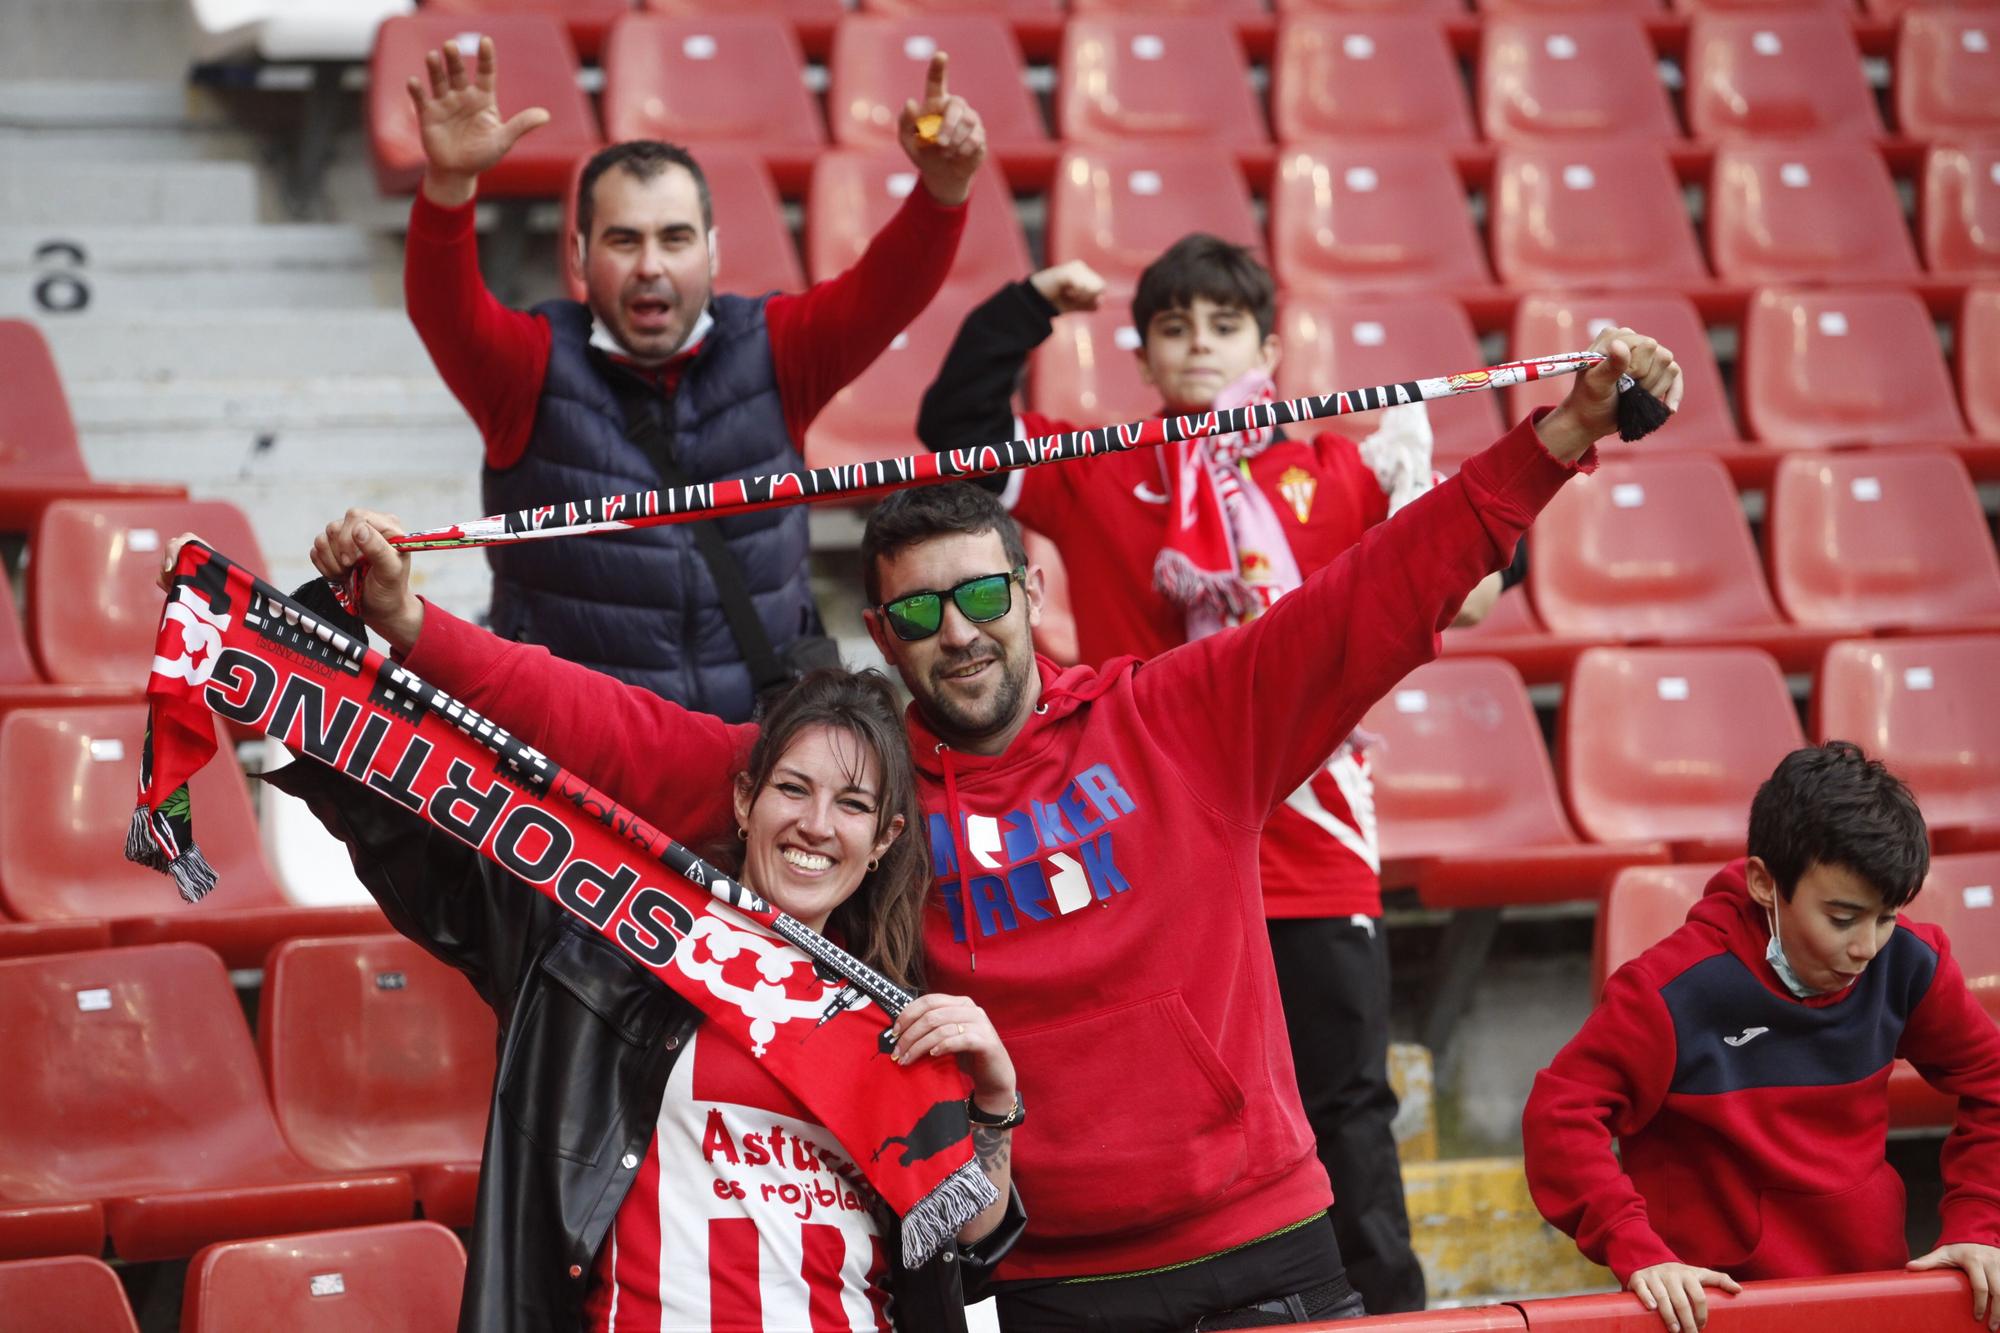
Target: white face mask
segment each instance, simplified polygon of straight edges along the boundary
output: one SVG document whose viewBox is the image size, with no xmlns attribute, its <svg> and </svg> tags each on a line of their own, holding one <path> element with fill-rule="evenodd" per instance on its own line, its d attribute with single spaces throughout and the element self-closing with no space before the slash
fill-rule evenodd
<svg viewBox="0 0 2000 1333">
<path fill-rule="evenodd" d="M 1779 933 L 1777 914 L 1774 908 L 1767 909 L 1772 936 L 1767 945 L 1766 958 L 1778 978 L 1796 998 L 1805 999 L 1814 997 L 1820 993 L 1805 983 L 1797 976 L 1784 952 Z"/>
</svg>

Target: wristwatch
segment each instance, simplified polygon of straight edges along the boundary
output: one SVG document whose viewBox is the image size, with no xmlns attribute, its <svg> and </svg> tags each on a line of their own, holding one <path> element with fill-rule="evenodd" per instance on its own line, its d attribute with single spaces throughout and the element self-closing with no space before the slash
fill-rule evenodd
<svg viewBox="0 0 2000 1333">
<path fill-rule="evenodd" d="M 969 1121 L 975 1126 L 998 1130 L 1011 1130 L 1023 1123 L 1026 1117 L 1024 1100 L 1017 1089 L 1013 1108 L 1004 1116 L 995 1116 L 982 1110 L 971 1095 L 966 1098 L 966 1108 Z"/>
</svg>

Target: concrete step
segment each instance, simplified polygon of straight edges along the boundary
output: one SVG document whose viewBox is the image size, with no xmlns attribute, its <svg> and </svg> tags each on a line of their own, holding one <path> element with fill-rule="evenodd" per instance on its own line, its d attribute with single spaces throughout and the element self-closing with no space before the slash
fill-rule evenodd
<svg viewBox="0 0 2000 1333">
<path fill-rule="evenodd" d="M 392 242 L 355 226 L 279 225 L 225 227 L 12 227 L 0 226 L 0 314 L 94 320 L 151 312 L 238 308 L 263 309 L 401 308 L 397 250 Z"/>
<path fill-rule="evenodd" d="M 1612 1273 L 1583 1259 L 1570 1239 L 1543 1221 L 1530 1196 L 1520 1158 L 1498 1157 L 1404 1164 L 1403 1178 L 1414 1249 L 1424 1269 L 1431 1302 L 1481 1303 L 1502 1298 L 1545 1296 L 1618 1289 Z"/>
<path fill-rule="evenodd" d="M 132 432 L 156 435 L 169 432 L 241 429 L 259 432 L 327 428 L 366 428 L 394 431 L 469 429 L 468 417 L 427 363 L 409 377 L 348 377 L 316 381 L 290 380 L 85 381 L 67 385 L 73 414 L 84 435 Z"/>
<path fill-rule="evenodd" d="M 76 78 L 154 81 L 178 77 L 187 68 L 192 22 L 184 0 L 6 0 L 0 10 L 5 20 L 4 40 L 0 40 L 0 80 Z"/>
<path fill-rule="evenodd" d="M 177 77 L 159 80 L 103 79 L 13 79 L 0 84 L 0 128 L 31 130 L 82 129 L 129 129 L 207 131 L 234 129 L 225 103 L 213 93 Z"/>
<path fill-rule="evenodd" d="M 311 390 L 352 377 L 397 380 L 434 376 L 429 358 L 404 312 L 397 309 L 323 311 L 255 310 L 124 316 L 114 320 L 42 322 L 65 383 L 73 390 L 90 381 L 166 382 L 193 380 L 231 382 L 284 381 Z"/>
<path fill-rule="evenodd" d="M 62 156 L 0 156 L 0 216 L 13 226 L 73 227 L 102 224 L 250 225 L 259 218 L 257 172 L 248 161 L 73 160 Z"/>
</svg>

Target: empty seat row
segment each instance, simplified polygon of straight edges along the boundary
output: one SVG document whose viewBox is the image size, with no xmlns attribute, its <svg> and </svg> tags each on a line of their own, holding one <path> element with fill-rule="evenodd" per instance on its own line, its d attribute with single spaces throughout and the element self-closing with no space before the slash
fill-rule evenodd
<svg viewBox="0 0 2000 1333">
<path fill-rule="evenodd" d="M 980 109 L 995 156 L 1024 188 L 1045 180 L 1056 155 L 1024 78 L 1024 54 L 999 13 L 860 14 L 841 20 L 832 42 L 825 120 L 802 76 L 807 52 L 782 14 L 740 10 L 695 16 L 623 13 L 602 45 L 603 127 L 578 84 L 574 37 L 602 36 L 602 15 L 569 31 L 545 13 L 466 13 L 475 6 L 430 4 L 422 14 L 390 18 L 378 30 L 368 106 L 379 182 L 391 194 L 413 189 L 424 159 L 403 85 L 430 47 L 492 35 L 501 53 L 503 112 L 540 104 L 553 116 L 483 182 L 489 194 L 554 195 L 573 160 L 608 139 L 653 138 L 755 147 L 788 194 L 802 190 L 816 152 L 828 142 L 868 148 L 893 144 L 897 115 L 937 49 L 954 54 L 953 84 Z M 1229 18 L 1195 10 L 1175 14 L 1077 16 L 1064 28 L 1055 99 L 1055 135 L 1071 144 L 1188 140 L 1221 144 L 1259 172 L 1272 162 L 1272 140 Z M 1460 149 L 1475 142 L 1472 111 L 1443 31 L 1420 14 L 1339 14 L 1291 20 L 1281 29 L 1272 66 L 1271 126 L 1285 145 L 1364 139 Z M 1496 18 L 1483 27 L 1478 104 L 1487 139 L 1504 144 L 1608 138 L 1665 146 L 1682 137 L 1647 34 L 1634 14 L 1566 13 Z M 1690 35 L 1688 125 L 1698 140 L 1718 143 L 1744 136 L 1878 138 L 1884 131 L 1851 32 L 1835 10 L 1702 15 Z M 1903 133 L 1925 140 L 2000 131 L 2000 95 L 1992 91 L 2000 18 L 1943 10 L 1914 15 L 1905 29 L 1896 85 Z"/>
</svg>

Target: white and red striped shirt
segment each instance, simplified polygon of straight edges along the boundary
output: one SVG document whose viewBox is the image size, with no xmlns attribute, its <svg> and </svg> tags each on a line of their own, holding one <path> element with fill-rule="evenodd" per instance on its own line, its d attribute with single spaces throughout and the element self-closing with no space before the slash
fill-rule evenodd
<svg viewBox="0 0 2000 1333">
<path fill-rule="evenodd" d="M 744 1048 L 720 1036 L 697 1032 L 671 1071 L 651 1143 L 594 1266 L 583 1326 L 587 1333 L 818 1333 L 886 1332 L 887 1256 L 866 1187 L 836 1141 Z"/>
</svg>

